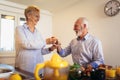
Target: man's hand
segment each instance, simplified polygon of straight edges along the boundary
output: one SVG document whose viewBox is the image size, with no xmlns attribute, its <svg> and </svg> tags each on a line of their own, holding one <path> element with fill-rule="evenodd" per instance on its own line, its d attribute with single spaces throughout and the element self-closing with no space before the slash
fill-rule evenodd
<svg viewBox="0 0 120 80">
<path fill-rule="evenodd" d="M 53 44 L 50 48 L 49 46 L 49 51 L 52 51 L 58 48 L 54 45 Z"/>
<path fill-rule="evenodd" d="M 57 49 L 58 53 L 61 49 L 61 44 L 56 37 L 50 37 L 52 38 L 47 38 L 46 41 L 47 44 L 52 44 L 52 45 L 49 49 L 49 51 L 54 51 L 52 50 Z"/>
</svg>

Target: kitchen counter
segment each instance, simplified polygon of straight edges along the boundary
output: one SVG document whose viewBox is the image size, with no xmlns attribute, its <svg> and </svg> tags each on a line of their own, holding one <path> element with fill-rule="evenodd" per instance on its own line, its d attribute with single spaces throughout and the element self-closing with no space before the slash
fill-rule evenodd
<svg viewBox="0 0 120 80">
<path fill-rule="evenodd" d="M 20 75 L 22 78 L 22 80 L 35 80 L 34 75 L 35 74 L 31 73 L 18 69 L 15 69 L 15 72 L 20 74 Z M 112 78 L 108 79 L 105 80 L 120 80 L 120 77 L 117 77 L 113 79 Z M 91 80 L 93 79 L 87 78 L 83 78 L 80 80 Z M 76 78 L 75 80 L 77 80 Z M 43 80 L 43 79 L 42 78 L 42 80 Z M 70 79 L 69 78 L 69 80 L 70 80 Z"/>
<path fill-rule="evenodd" d="M 120 77 L 116 77 L 116 78 L 109 78 L 109 79 L 105 79 L 105 80 L 120 80 Z M 93 80 L 89 78 L 82 78 L 82 79 L 79 79 L 79 80 Z M 74 80 L 78 80 L 78 79 L 74 79 Z M 71 79 L 68 79 L 71 80 Z M 72 79 L 73 80 L 73 79 Z"/>
<path fill-rule="evenodd" d="M 34 74 L 29 72 L 24 71 L 17 68 L 15 68 L 15 73 L 19 73 L 23 80 L 36 80 L 34 78 Z"/>
<path fill-rule="evenodd" d="M 19 73 L 22 78 L 22 80 L 35 80 L 34 75 L 33 73 L 27 72 L 26 71 L 15 68 L 15 73 Z M 42 80 L 43 80 L 43 79 L 42 78 Z"/>
</svg>

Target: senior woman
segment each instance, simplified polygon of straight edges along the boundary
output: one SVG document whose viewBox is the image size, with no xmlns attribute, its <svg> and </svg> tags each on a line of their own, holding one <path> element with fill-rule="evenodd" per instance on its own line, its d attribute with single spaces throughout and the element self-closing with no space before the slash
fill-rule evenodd
<svg viewBox="0 0 120 80">
<path fill-rule="evenodd" d="M 46 41 L 50 41 L 49 42 L 45 42 L 42 37 L 40 33 L 38 31 L 35 26 L 38 22 L 40 18 L 40 11 L 38 7 L 34 6 L 29 6 L 25 9 L 24 14 L 26 18 L 26 23 L 21 26 L 17 26 L 15 30 L 16 34 L 15 32 L 15 38 L 16 54 L 16 59 L 15 66 L 20 69 L 24 71 L 26 71 L 32 73 L 33 73 L 35 68 L 36 64 L 41 63 L 44 61 L 43 56 L 45 54 L 47 54 L 54 50 L 55 48 L 56 47 L 52 46 L 49 48 L 45 48 L 46 43 L 50 44 L 54 42 L 55 40 L 55 38 L 53 37 L 46 40 Z"/>
</svg>

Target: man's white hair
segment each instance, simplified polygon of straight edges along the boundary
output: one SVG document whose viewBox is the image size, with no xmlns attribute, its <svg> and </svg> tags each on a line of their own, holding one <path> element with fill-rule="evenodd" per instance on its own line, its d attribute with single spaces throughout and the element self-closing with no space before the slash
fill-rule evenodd
<svg viewBox="0 0 120 80">
<path fill-rule="evenodd" d="M 86 28 L 88 28 L 89 24 L 88 26 L 88 20 L 84 17 L 80 17 L 76 20 L 81 20 L 82 22 L 82 24 L 86 24 Z"/>
</svg>

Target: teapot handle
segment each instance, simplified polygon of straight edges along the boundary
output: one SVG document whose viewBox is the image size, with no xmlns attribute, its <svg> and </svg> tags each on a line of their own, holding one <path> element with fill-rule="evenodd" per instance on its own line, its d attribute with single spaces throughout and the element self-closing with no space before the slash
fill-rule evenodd
<svg viewBox="0 0 120 80">
<path fill-rule="evenodd" d="M 45 64 L 46 63 L 40 63 L 42 64 L 37 64 L 34 72 L 35 80 L 40 80 L 42 79 L 38 76 L 40 75 L 38 74 L 40 69 L 44 68 Z"/>
</svg>

